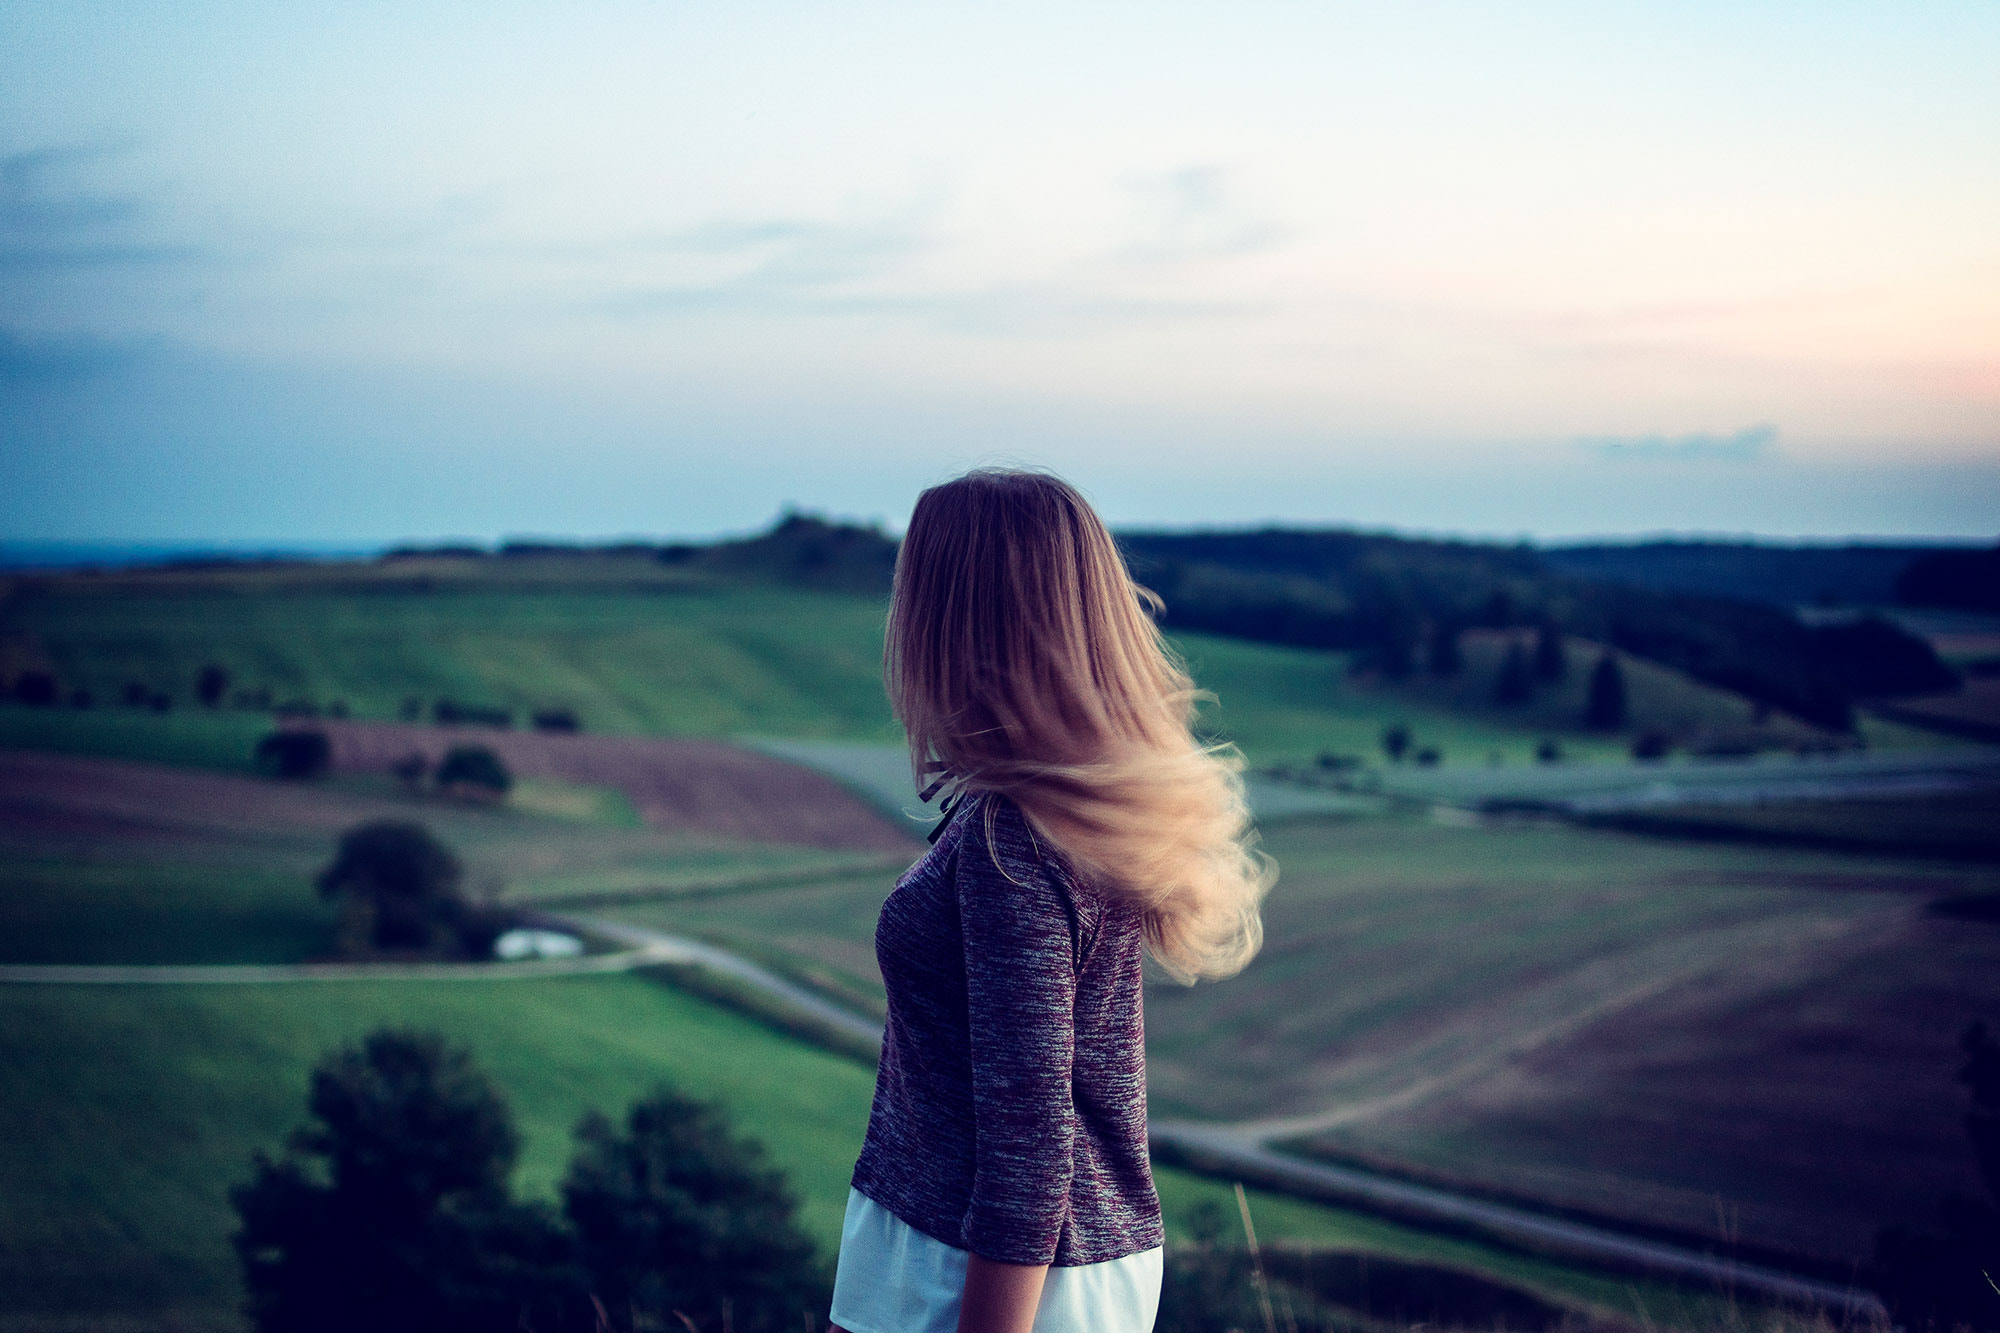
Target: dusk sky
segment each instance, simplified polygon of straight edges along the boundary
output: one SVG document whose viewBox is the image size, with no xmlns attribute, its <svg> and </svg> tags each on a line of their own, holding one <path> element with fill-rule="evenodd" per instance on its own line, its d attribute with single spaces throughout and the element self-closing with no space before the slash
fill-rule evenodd
<svg viewBox="0 0 2000 1333">
<path fill-rule="evenodd" d="M 900 525 L 920 487 L 979 461 L 1045 464 L 1079 482 L 1114 523 L 1187 526 L 1272 520 L 1542 539 L 1663 532 L 1994 538 L 2000 509 L 2000 4 L 900 5 L 0 3 L 0 540 L 329 542 L 724 533 L 762 526 L 787 504 Z"/>
</svg>

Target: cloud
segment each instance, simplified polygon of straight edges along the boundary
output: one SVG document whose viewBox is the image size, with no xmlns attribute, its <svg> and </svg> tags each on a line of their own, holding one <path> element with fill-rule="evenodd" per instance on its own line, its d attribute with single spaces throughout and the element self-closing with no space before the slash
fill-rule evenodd
<svg viewBox="0 0 2000 1333">
<path fill-rule="evenodd" d="M 1777 428 L 1769 423 L 1745 427 L 1725 435 L 1698 433 L 1674 436 L 1660 435 L 1579 438 L 1576 445 L 1602 459 L 1691 462 L 1747 462 L 1768 456 L 1777 438 Z"/>
<path fill-rule="evenodd" d="M 1164 173 L 1139 177 L 1126 186 L 1138 210 L 1134 239 L 1123 252 L 1125 258 L 1157 261 L 1240 255 L 1267 250 L 1285 236 L 1285 229 L 1268 220 L 1256 217 L 1239 202 L 1227 168 L 1197 163 Z"/>
<path fill-rule="evenodd" d="M 129 150 L 115 145 L 43 146 L 0 156 L 0 270 L 15 271 L 168 264 L 204 258 L 204 248 L 148 236 L 145 225 L 155 210 L 149 196 L 128 188 L 107 189 L 88 180 L 96 166 L 122 158 Z"/>
</svg>

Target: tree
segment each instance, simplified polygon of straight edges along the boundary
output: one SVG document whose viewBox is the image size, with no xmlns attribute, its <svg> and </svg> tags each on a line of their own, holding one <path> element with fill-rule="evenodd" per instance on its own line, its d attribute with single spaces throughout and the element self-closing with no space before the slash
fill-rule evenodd
<svg viewBox="0 0 2000 1333">
<path fill-rule="evenodd" d="M 467 937 L 472 915 L 460 895 L 462 867 L 457 857 L 421 824 L 379 820 L 354 827 L 342 835 L 335 858 L 318 877 L 317 888 L 322 896 L 343 901 L 342 950 L 348 953 L 416 951 L 429 954 L 470 952 Z"/>
<path fill-rule="evenodd" d="M 39 670 L 21 672 L 14 682 L 14 694 L 21 703 L 35 707 L 52 707 L 59 699 L 59 689 L 56 679 L 50 672 Z"/>
<path fill-rule="evenodd" d="M 502 799 L 513 784 L 511 776 L 497 755 L 486 746 L 469 745 L 454 747 L 447 752 L 436 770 L 435 781 L 440 788 L 457 794 L 492 800 Z"/>
<path fill-rule="evenodd" d="M 196 693 L 198 699 L 205 707 L 214 708 L 220 705 L 227 692 L 231 680 L 230 673 L 222 666 L 212 663 L 203 666 L 197 676 Z"/>
<path fill-rule="evenodd" d="M 1427 651 L 1427 668 L 1433 675 L 1454 676 L 1462 669 L 1462 657 L 1460 643 L 1461 632 L 1458 626 L 1450 621 L 1440 620 L 1432 625 Z"/>
<path fill-rule="evenodd" d="M 702 1329 L 773 1330 L 798 1328 L 801 1314 L 823 1308 L 825 1285 L 811 1242 L 795 1224 L 795 1204 L 781 1174 L 765 1166 L 760 1145 L 734 1137 L 716 1108 L 661 1087 L 630 1108 L 623 1130 L 599 1113 L 586 1117 L 576 1130 L 579 1145 L 560 1190 L 592 1292 L 618 1331 L 667 1327 L 677 1312 Z"/>
<path fill-rule="evenodd" d="M 254 762 L 259 769 L 274 776 L 290 779 L 306 779 L 320 777 L 329 770 L 331 763 L 331 746 L 326 734 L 316 730 L 287 729 L 269 733 L 259 741 L 254 753 Z"/>
<path fill-rule="evenodd" d="M 252 1179 L 229 1192 L 241 1224 L 233 1239 L 248 1289 L 246 1310 L 260 1333 L 342 1333 L 361 1328 L 399 1332 L 533 1328 L 551 1333 L 592 1328 L 593 1318 L 569 1240 L 551 1209 L 512 1202 L 507 1183 L 520 1146 L 506 1103 L 465 1051 L 425 1032 L 379 1031 L 321 1061 L 312 1074 L 309 1104 L 312 1122 L 292 1135 L 281 1158 L 256 1154 Z"/>
<path fill-rule="evenodd" d="M 1495 678 L 1492 694 L 1493 702 L 1502 706 L 1519 706 L 1533 699 L 1534 681 L 1527 654 L 1520 642 L 1516 641 L 1508 645 Z"/>
<path fill-rule="evenodd" d="M 2000 1209 L 2000 1045 L 1983 1022 L 1973 1022 L 1961 1035 L 1960 1048 L 1965 1057 L 1956 1078 L 1971 1091 L 1973 1105 L 1964 1122 L 1987 1199 L 1960 1194 L 1947 1195 L 1940 1208 L 1943 1231 L 1918 1231 L 1902 1225 L 1884 1229 L 1876 1239 L 1876 1285 L 1896 1322 L 1908 1328 L 2000 1329 Z"/>
<path fill-rule="evenodd" d="M 1399 723 L 1384 729 L 1381 738 L 1382 748 L 1392 762 L 1400 763 L 1411 744 L 1412 738 L 1410 730 L 1406 725 Z"/>
<path fill-rule="evenodd" d="M 1551 618 L 1545 617 L 1538 623 L 1533 662 L 1534 677 L 1543 682 L 1557 682 L 1566 677 L 1568 669 L 1566 645 L 1561 627 Z"/>
<path fill-rule="evenodd" d="M 1602 655 L 1594 668 L 1589 682 L 1585 712 L 1585 725 L 1591 729 L 1609 731 L 1617 730 L 1625 724 L 1627 712 L 1626 688 L 1621 667 L 1613 654 L 1607 652 Z"/>
</svg>

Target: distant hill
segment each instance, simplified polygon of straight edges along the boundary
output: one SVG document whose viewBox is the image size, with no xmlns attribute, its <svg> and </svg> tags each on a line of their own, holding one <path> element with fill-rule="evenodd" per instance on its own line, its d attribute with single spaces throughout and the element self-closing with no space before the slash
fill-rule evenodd
<svg viewBox="0 0 2000 1333">
<path fill-rule="evenodd" d="M 1790 606 L 1887 606 L 1906 600 L 1897 586 L 1914 563 L 1967 548 L 1949 545 L 1808 544 L 1786 545 L 1741 542 L 1657 541 L 1653 542 L 1572 545 L 1542 548 L 1539 553 L 1545 566 L 1574 576 L 1671 592 L 1681 592 Z"/>
<path fill-rule="evenodd" d="M 1533 548 L 1411 539 L 1337 531 L 1267 530 L 1203 533 L 1122 533 L 1119 539 L 1137 575 L 1167 601 L 1167 625 L 1269 641 L 1357 651 L 1362 664 L 1392 679 L 1420 671 L 1438 639 L 1465 630 L 1551 627 L 1664 665 L 1831 729 L 1848 729 L 1857 698 L 1892 697 L 1949 689 L 1958 679 L 1925 642 L 1876 617 L 1820 627 L 1803 624 L 1786 608 L 1756 600 L 1659 589 L 1576 575 L 1555 567 Z"/>
</svg>

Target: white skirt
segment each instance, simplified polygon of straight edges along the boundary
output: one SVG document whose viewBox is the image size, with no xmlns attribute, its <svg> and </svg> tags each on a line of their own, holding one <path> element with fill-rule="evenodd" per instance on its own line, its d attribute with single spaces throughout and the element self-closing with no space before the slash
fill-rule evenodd
<svg viewBox="0 0 2000 1333">
<path fill-rule="evenodd" d="M 968 1253 L 921 1233 L 860 1192 L 849 1190 L 830 1319 L 851 1333 L 956 1333 L 968 1258 Z M 1157 1315 L 1163 1264 L 1163 1250 L 1155 1249 L 1093 1264 L 1049 1269 L 1033 1326 L 1034 1333 L 1150 1333 Z"/>
</svg>

